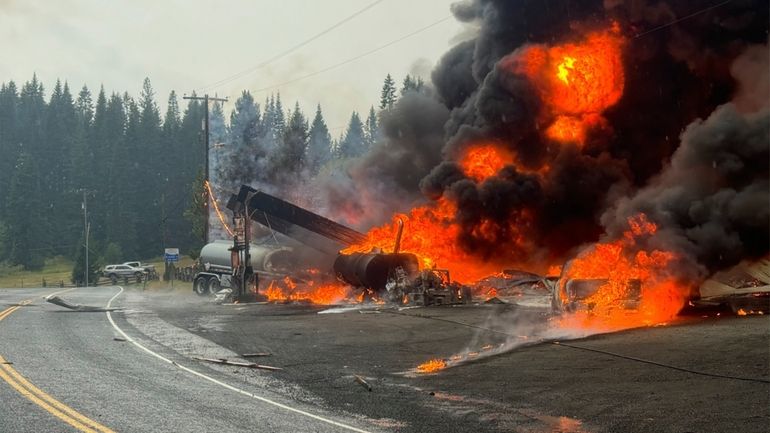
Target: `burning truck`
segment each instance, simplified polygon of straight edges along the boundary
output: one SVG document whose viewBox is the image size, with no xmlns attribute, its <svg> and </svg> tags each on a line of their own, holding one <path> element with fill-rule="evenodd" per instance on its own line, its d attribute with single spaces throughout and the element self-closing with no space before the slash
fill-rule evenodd
<svg viewBox="0 0 770 433">
<path fill-rule="evenodd" d="M 339 252 L 366 239 L 362 233 L 266 193 L 243 185 L 239 193 L 231 196 L 227 206 L 233 213 L 233 223 L 236 228 L 233 242 L 218 241 L 204 247 L 200 255 L 206 269 L 195 276 L 194 291 L 199 294 L 216 293 L 222 287 L 233 287 L 237 300 L 256 297 L 261 277 L 270 284 L 265 291 L 269 299 L 274 283 L 283 281 L 293 289 L 296 284 L 292 278 L 300 274 L 319 274 L 308 270 L 301 270 L 294 249 L 287 246 L 251 246 L 249 223 L 253 221 L 282 234 L 329 258 L 334 257 L 332 270 L 339 282 L 349 286 L 358 292 L 357 299 L 362 300 L 372 299 L 396 303 L 419 305 L 435 305 L 469 303 L 473 300 L 470 288 L 451 280 L 450 271 L 434 268 L 422 269 L 418 258 L 415 254 L 399 251 L 403 232 L 403 221 L 395 235 L 395 246 L 390 253 L 376 247 L 368 252 Z M 312 279 L 307 284 L 316 284 Z"/>
</svg>

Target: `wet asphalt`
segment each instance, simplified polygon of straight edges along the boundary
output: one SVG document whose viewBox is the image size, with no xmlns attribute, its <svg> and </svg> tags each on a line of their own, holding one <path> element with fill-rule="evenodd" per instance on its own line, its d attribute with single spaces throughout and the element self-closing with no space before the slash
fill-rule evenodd
<svg viewBox="0 0 770 433">
<path fill-rule="evenodd" d="M 548 327 L 549 314 L 543 308 L 489 305 L 398 310 L 379 306 L 333 309 L 305 304 L 216 305 L 185 290 L 150 292 L 127 290 L 113 302 L 124 310 L 111 314 L 117 326 L 150 351 L 179 364 L 170 364 L 120 338 L 105 314 L 72 312 L 39 299 L 53 289 L 0 289 L 0 311 L 23 299 L 36 299 L 0 322 L 0 355 L 30 382 L 73 409 L 115 431 L 248 431 L 283 432 L 348 431 L 348 427 L 366 431 L 578 433 L 591 432 L 765 432 L 770 424 L 770 327 L 769 317 L 734 317 L 713 313 L 682 318 L 669 325 L 572 339 L 581 335 L 554 334 Z M 77 431 L 0 380 L 0 432 Z M 88 288 L 61 294 L 69 302 L 104 306 L 118 288 Z M 760 379 L 751 381 L 701 375 L 552 343 L 556 341 L 718 375 Z M 432 358 L 450 359 L 464 353 L 461 364 L 431 375 L 416 374 L 413 367 Z M 266 371 L 196 362 L 195 356 L 254 362 L 280 367 L 283 371 Z M 226 388 L 223 384 L 305 413 L 294 412 Z M 354 380 L 356 374 L 371 384 L 371 392 Z M 259 352 L 271 355 L 247 359 L 239 355 Z M 190 368 L 219 383 L 192 374 L 178 365 Z"/>
<path fill-rule="evenodd" d="M 231 390 L 161 360 L 127 341 L 115 330 L 103 312 L 95 313 L 74 312 L 47 303 L 39 297 L 55 290 L 16 289 L 0 291 L 0 311 L 25 299 L 35 299 L 32 304 L 20 308 L 0 322 L 0 355 L 29 382 L 59 402 L 113 431 L 134 432 L 232 432 L 248 431 L 271 432 L 334 432 L 350 430 L 314 418 L 308 414 L 352 426 L 359 424 L 358 420 L 342 417 L 313 405 L 299 402 L 256 381 L 247 381 L 189 358 L 141 333 L 125 319 L 131 315 L 146 326 L 152 321 L 140 310 L 112 313 L 117 326 L 148 349 L 217 381 L 306 413 L 300 414 Z M 77 430 L 16 391 L 7 383 L 0 380 L 0 432 L 64 432 Z M 76 290 L 60 295 L 72 303 L 103 306 L 118 292 L 118 288 L 88 288 Z M 152 332 L 178 337 L 172 325 L 162 324 Z M 195 344 L 196 340 L 191 337 L 179 344 Z M 118 307 L 125 298 L 120 298 L 115 301 Z"/>
</svg>

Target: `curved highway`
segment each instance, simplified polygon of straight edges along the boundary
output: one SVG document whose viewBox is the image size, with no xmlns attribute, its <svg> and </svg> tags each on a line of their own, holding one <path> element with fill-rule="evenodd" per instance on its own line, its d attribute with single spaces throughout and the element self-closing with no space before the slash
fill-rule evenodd
<svg viewBox="0 0 770 433">
<path fill-rule="evenodd" d="M 141 311 L 129 309 L 110 313 L 72 311 L 45 302 L 44 296 L 57 292 L 53 289 L 13 289 L 0 291 L 0 432 L 63 432 L 72 431 L 95 432 L 177 432 L 181 431 L 210 432 L 364 432 L 373 430 L 349 415 L 339 414 L 315 405 L 281 386 L 276 372 L 249 370 L 247 374 L 235 367 L 209 366 L 193 359 L 178 348 L 197 344 L 195 339 L 187 340 L 184 330 L 175 327 L 170 334 L 177 335 L 174 345 L 156 337 L 159 325 Z M 70 302 L 93 306 L 122 307 L 122 288 L 76 288 L 60 295 Z"/>
</svg>

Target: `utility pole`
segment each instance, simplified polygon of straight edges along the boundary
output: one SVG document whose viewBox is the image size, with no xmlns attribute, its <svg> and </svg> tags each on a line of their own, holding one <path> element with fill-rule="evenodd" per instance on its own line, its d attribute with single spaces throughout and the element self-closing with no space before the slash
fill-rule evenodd
<svg viewBox="0 0 770 433">
<path fill-rule="evenodd" d="M 84 213 L 84 223 L 85 245 L 85 268 L 84 272 L 85 276 L 85 287 L 88 287 L 89 283 L 89 245 L 88 247 L 89 239 L 89 228 L 87 214 L 87 191 L 83 189 L 83 203 L 82 205 Z"/>
<path fill-rule="evenodd" d="M 222 102 L 228 102 L 227 98 L 210 97 L 207 93 L 203 97 L 197 96 L 183 96 L 183 99 L 188 100 L 203 100 L 205 107 L 204 127 L 205 143 L 205 166 L 204 181 L 208 183 L 210 179 L 209 166 L 209 152 L 210 148 L 209 125 L 209 101 Z M 209 195 L 206 191 L 205 215 L 204 238 L 205 243 L 208 243 L 209 239 Z"/>
</svg>

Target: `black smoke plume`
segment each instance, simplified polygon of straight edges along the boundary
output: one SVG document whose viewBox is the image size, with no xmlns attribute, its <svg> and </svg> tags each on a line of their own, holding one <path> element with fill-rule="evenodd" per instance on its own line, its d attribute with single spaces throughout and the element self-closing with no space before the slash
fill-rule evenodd
<svg viewBox="0 0 770 433">
<path fill-rule="evenodd" d="M 352 181 L 335 185 L 331 207 L 348 205 L 363 190 L 373 191 L 384 205 L 368 215 L 367 223 L 380 222 L 420 200 L 447 197 L 458 205 L 456 220 L 462 228 L 458 241 L 465 250 L 483 258 L 501 258 L 536 270 L 571 257 L 585 244 L 621 234 L 628 218 L 642 211 L 662 228 L 652 242 L 683 253 L 701 275 L 768 252 L 768 88 L 768 1 L 736 0 L 715 7 L 714 1 L 578 0 L 477 0 L 458 3 L 451 8 L 458 20 L 479 26 L 477 37 L 458 44 L 443 56 L 432 73 L 433 97 L 403 98 L 387 116 L 385 139 L 350 169 Z M 620 100 L 603 113 L 607 125 L 590 131 L 583 148 L 555 143 L 546 138 L 538 113 L 542 104 L 535 84 L 506 65 L 529 45 L 577 43 L 589 32 L 615 25 L 623 38 L 624 91 Z M 468 147 L 483 141 L 510 149 L 518 161 L 481 184 L 465 176 L 456 162 Z M 513 242 L 514 234 L 525 234 L 527 243 Z M 547 165 L 547 175 L 531 174 Z M 482 223 L 487 228 L 481 236 L 478 228 Z"/>
</svg>

